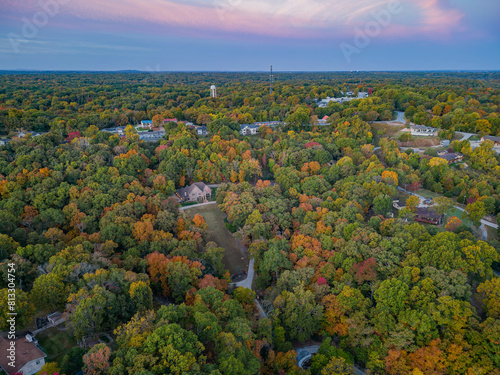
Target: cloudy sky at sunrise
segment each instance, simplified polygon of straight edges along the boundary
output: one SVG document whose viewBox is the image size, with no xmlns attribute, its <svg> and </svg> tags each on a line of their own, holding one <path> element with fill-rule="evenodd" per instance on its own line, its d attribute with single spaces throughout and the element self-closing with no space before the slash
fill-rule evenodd
<svg viewBox="0 0 500 375">
<path fill-rule="evenodd" d="M 0 69 L 101 70 L 116 70 L 171 71 L 175 70 L 256 71 L 266 70 L 271 63 L 278 70 L 322 70 L 467 70 L 500 69 L 500 2 L 496 0 L 400 0 L 223 0 L 1 0 L 0 5 Z"/>
</svg>

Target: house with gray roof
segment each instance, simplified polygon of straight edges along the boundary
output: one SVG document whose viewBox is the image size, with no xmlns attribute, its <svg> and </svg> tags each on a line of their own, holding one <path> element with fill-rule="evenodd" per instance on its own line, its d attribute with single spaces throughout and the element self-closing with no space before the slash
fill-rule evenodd
<svg viewBox="0 0 500 375">
<path fill-rule="evenodd" d="M 177 198 L 182 202 L 201 202 L 208 199 L 212 196 L 212 189 L 202 182 L 196 182 L 189 186 L 178 189 L 176 193 Z"/>
<path fill-rule="evenodd" d="M 240 126 L 240 134 L 245 135 L 256 135 L 260 126 L 255 124 L 243 124 L 241 125 Z"/>
<path fill-rule="evenodd" d="M 500 147 L 500 136 L 485 136 L 481 138 L 481 142 L 488 140 L 492 141 L 494 143 L 494 147 Z"/>
</svg>

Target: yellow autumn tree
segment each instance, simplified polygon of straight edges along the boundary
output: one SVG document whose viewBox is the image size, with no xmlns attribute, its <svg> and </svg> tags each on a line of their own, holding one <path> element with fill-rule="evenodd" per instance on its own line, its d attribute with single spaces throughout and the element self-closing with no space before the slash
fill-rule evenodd
<svg viewBox="0 0 500 375">
<path fill-rule="evenodd" d="M 398 175 L 396 172 L 387 170 L 382 173 L 382 178 L 384 182 L 390 185 L 398 186 Z"/>
</svg>

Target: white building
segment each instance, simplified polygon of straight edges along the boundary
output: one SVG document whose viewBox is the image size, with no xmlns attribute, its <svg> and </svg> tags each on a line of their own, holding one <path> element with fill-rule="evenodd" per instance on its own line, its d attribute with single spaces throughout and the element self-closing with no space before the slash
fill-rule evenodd
<svg viewBox="0 0 500 375">
<path fill-rule="evenodd" d="M 411 125 L 410 130 L 412 135 L 419 136 L 437 136 L 438 132 L 436 128 L 431 127 L 423 125 Z"/>
<path fill-rule="evenodd" d="M 213 98 L 217 98 L 217 92 L 215 84 L 214 86 L 213 84 L 210 88 L 210 96 Z"/>
<path fill-rule="evenodd" d="M 139 134 L 139 138 L 140 140 L 151 141 L 156 141 L 162 139 L 165 135 L 166 134 L 165 130 L 157 130 L 159 131 L 146 132 L 142 132 Z"/>
<path fill-rule="evenodd" d="M 195 126 L 195 128 L 197 132 L 198 135 L 203 136 L 208 135 L 208 131 L 206 126 Z"/>
<path fill-rule="evenodd" d="M 260 126 L 255 124 L 242 124 L 241 126 L 240 124 L 241 131 L 240 129 L 240 134 L 245 135 L 256 135 Z"/>
</svg>

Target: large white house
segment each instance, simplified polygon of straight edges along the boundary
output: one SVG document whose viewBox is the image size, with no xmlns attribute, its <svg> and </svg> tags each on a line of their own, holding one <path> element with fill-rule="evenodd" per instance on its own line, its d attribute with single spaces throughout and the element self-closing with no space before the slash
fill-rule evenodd
<svg viewBox="0 0 500 375">
<path fill-rule="evenodd" d="M 245 135 L 256 135 L 260 126 L 255 124 L 243 124 L 241 125 L 240 126 L 240 134 Z"/>
</svg>

